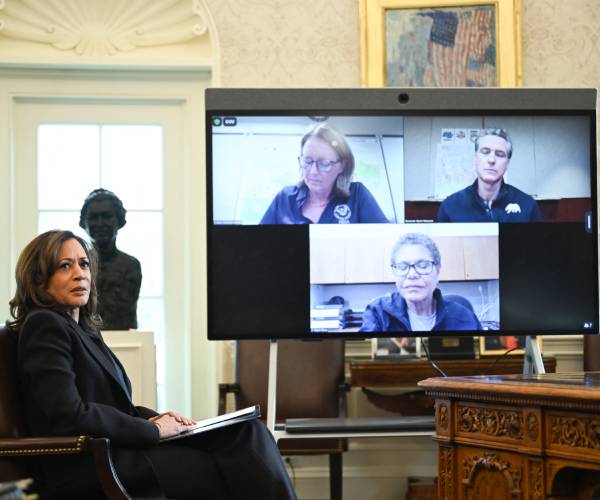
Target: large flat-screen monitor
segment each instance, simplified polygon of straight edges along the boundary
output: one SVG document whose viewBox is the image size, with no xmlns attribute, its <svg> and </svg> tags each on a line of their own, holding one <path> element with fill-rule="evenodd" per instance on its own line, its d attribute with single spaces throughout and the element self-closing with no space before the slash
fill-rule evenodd
<svg viewBox="0 0 600 500">
<path fill-rule="evenodd" d="M 599 333 L 596 135 L 596 90 L 584 89 L 385 89 L 207 89 L 206 94 L 206 138 L 208 330 L 209 339 L 294 338 L 342 338 L 448 335 L 523 335 Z"/>
</svg>

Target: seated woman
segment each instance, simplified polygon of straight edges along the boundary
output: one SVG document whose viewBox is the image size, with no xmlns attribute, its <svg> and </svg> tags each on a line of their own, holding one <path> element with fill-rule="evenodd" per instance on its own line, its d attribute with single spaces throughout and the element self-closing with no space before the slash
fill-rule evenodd
<svg viewBox="0 0 600 500">
<path fill-rule="evenodd" d="M 18 333 L 18 359 L 20 386 L 28 426 L 32 435 L 89 435 L 109 438 L 116 470 L 127 491 L 136 498 L 151 497 L 230 499 L 296 499 L 295 495 L 274 440 L 260 421 L 247 422 L 169 442 L 160 440 L 179 433 L 195 422 L 174 412 L 159 413 L 131 404 L 131 385 L 122 365 L 102 340 L 99 328 L 100 320 L 96 313 L 95 262 L 85 241 L 69 231 L 50 231 L 40 235 L 27 245 L 19 257 L 16 270 L 17 291 L 9 306 L 13 320 L 7 326 Z M 92 461 L 71 454 L 39 460 L 44 484 L 56 498 L 94 498 L 101 492 Z"/>
<path fill-rule="evenodd" d="M 399 331 L 472 330 L 481 330 L 481 325 L 473 311 L 461 304 L 445 300 L 437 286 L 439 281 L 439 273 L 441 266 L 441 256 L 436 244 L 429 236 L 421 233 L 407 233 L 396 242 L 392 250 L 391 259 L 392 270 L 397 278 L 396 282 L 397 292 L 375 299 L 366 307 L 360 331 L 377 332 Z"/>
<path fill-rule="evenodd" d="M 387 223 L 388 221 L 374 197 L 362 183 L 351 181 L 355 165 L 353 153 L 343 135 L 333 128 L 325 124 L 319 124 L 302 137 L 299 161 L 301 179 L 297 185 L 285 187 L 277 194 L 259 224 L 298 224 L 321 223 Z"/>
</svg>

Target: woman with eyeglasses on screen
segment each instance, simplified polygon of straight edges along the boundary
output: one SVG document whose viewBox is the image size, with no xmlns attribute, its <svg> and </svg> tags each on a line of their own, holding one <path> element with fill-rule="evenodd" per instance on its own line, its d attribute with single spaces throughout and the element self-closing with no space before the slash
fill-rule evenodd
<svg viewBox="0 0 600 500">
<path fill-rule="evenodd" d="M 262 224 L 354 223 L 387 223 L 388 221 L 374 197 L 362 183 L 351 181 L 355 165 L 354 156 L 342 133 L 325 124 L 319 124 L 302 137 L 300 155 L 298 159 L 301 175 L 301 179 L 297 185 L 284 187 L 275 197 L 260 222 Z"/>
<path fill-rule="evenodd" d="M 49 231 L 34 238 L 21 253 L 16 268 L 16 294 L 9 304 L 13 321 L 7 323 L 10 330 L 18 336 L 18 372 L 25 416 L 32 436 L 68 436 L 89 435 L 109 438 L 114 466 L 127 491 L 135 498 L 189 498 L 275 500 L 296 498 L 273 437 L 260 421 L 254 420 L 168 442 L 162 440 L 185 431 L 195 422 L 174 412 L 159 413 L 150 409 L 134 405 L 131 400 L 131 385 L 123 366 L 102 340 L 99 328 L 101 321 L 96 312 L 96 264 L 87 242 L 69 231 Z M 40 457 L 38 462 L 44 483 L 52 498 L 103 498 L 91 458 L 66 454 L 59 456 Z"/>
<path fill-rule="evenodd" d="M 407 233 L 398 240 L 392 249 L 391 260 L 391 267 L 396 279 L 396 292 L 373 300 L 366 308 L 363 317 L 363 323 L 359 331 L 388 331 L 481 330 L 481 325 L 466 299 L 455 296 L 455 300 L 446 300 L 438 288 L 441 257 L 438 247 L 430 237 L 421 233 Z"/>
</svg>

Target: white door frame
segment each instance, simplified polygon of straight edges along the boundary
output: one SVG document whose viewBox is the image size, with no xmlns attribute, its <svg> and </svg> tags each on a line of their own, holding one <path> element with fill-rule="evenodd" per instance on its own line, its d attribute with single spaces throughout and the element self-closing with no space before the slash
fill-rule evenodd
<svg viewBox="0 0 600 500">
<path fill-rule="evenodd" d="M 180 161 L 175 174 L 165 171 L 165 288 L 167 312 L 166 335 L 168 339 L 166 357 L 166 407 L 199 418 L 215 414 L 217 401 L 217 374 L 218 360 L 216 345 L 206 340 L 206 206 L 204 160 L 204 113 L 203 90 L 212 82 L 209 70 L 170 72 L 160 70 L 152 71 L 100 70 L 0 69 L 0 226 L 8 237 L 0 240 L 0 303 L 7 304 L 14 291 L 14 270 L 17 258 L 23 244 L 35 235 L 37 215 L 34 177 L 25 193 L 18 193 L 20 169 L 29 167 L 17 164 L 15 137 L 19 134 L 19 106 L 25 103 L 53 103 L 69 100 L 75 105 L 80 102 L 102 107 L 102 103 L 116 102 L 173 106 L 178 110 L 176 120 L 180 120 L 182 133 Z M 167 254 L 175 257 L 170 263 Z"/>
</svg>

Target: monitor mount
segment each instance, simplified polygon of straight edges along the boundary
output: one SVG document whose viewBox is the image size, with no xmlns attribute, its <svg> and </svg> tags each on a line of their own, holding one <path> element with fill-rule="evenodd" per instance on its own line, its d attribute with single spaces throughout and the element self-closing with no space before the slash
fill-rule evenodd
<svg viewBox="0 0 600 500">
<path fill-rule="evenodd" d="M 545 370 L 541 353 L 536 336 L 527 336 L 525 343 L 525 352 L 524 359 L 523 374 L 541 374 L 545 373 Z"/>
</svg>

